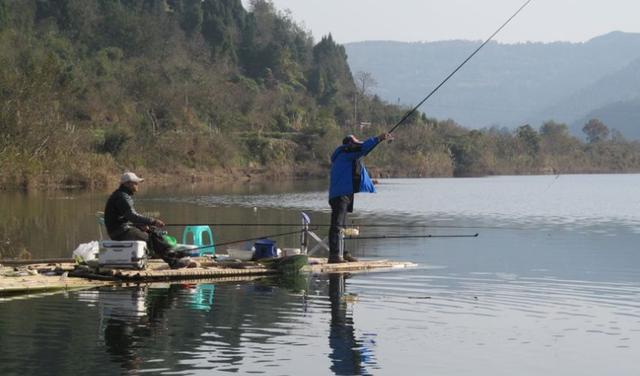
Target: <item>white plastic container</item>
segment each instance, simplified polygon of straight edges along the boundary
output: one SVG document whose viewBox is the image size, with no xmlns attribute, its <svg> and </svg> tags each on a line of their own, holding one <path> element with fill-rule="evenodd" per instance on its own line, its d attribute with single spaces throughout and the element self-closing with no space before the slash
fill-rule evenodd
<svg viewBox="0 0 640 376">
<path fill-rule="evenodd" d="M 344 229 L 344 235 L 347 236 L 355 237 L 359 236 L 359 228 L 355 227 L 351 227 Z"/>
<path fill-rule="evenodd" d="M 232 248 L 228 248 L 227 251 L 228 254 L 231 259 L 235 259 L 245 261 L 250 260 L 253 258 L 254 252 L 253 250 L 239 249 Z"/>
<path fill-rule="evenodd" d="M 98 263 L 99 267 L 121 268 L 132 269 L 142 269 L 146 266 L 148 255 L 147 244 L 142 241 L 101 241 L 100 244 L 98 259 Z"/>
<path fill-rule="evenodd" d="M 301 249 L 299 248 L 284 248 L 282 251 L 282 256 L 285 257 L 290 256 L 297 255 L 301 254 Z"/>
</svg>

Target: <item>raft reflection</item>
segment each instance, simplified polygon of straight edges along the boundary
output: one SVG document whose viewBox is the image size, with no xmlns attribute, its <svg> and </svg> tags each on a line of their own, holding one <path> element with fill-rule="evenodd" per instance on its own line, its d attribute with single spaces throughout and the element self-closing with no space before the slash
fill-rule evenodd
<svg viewBox="0 0 640 376">
<path fill-rule="evenodd" d="M 299 361 L 305 354 L 316 353 L 324 344 L 309 341 L 308 331 L 322 331 L 328 334 L 327 353 L 331 362 L 330 369 L 310 371 L 319 374 L 356 375 L 370 373 L 364 366 L 376 366 L 372 350 L 376 343 L 367 335 L 358 336 L 354 323 L 352 306 L 356 299 L 346 291 L 345 275 L 335 274 L 327 276 L 314 276 L 300 275 L 263 279 L 249 283 L 220 284 L 171 284 L 142 286 L 125 288 L 108 288 L 82 293 L 81 300 L 98 308 L 99 318 L 99 338 L 103 344 L 103 349 L 111 362 L 125 372 L 149 371 L 162 372 L 192 371 L 196 369 L 238 372 L 284 373 L 308 366 Z M 328 328 L 313 312 L 330 315 Z M 287 351 L 293 344 L 299 355 Z"/>
</svg>

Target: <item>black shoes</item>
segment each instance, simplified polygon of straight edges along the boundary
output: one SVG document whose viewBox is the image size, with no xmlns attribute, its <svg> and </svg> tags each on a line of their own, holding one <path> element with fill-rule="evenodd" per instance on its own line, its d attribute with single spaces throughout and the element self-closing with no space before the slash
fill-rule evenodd
<svg viewBox="0 0 640 376">
<path fill-rule="evenodd" d="M 343 258 L 346 262 L 358 262 L 358 259 L 352 256 L 351 255 L 349 252 L 345 252 Z"/>
<path fill-rule="evenodd" d="M 335 257 L 329 257 L 328 262 L 330 264 L 345 263 L 349 262 L 344 259 L 345 258 Z"/>
<path fill-rule="evenodd" d="M 354 257 L 348 252 L 344 252 L 344 256 L 342 257 L 333 257 L 329 256 L 328 263 L 332 264 L 337 263 L 339 263 L 358 262 L 358 259 Z"/>
<path fill-rule="evenodd" d="M 173 261 L 169 264 L 171 268 L 171 269 L 192 268 L 198 267 L 198 266 L 197 262 L 191 260 L 191 258 L 187 257 L 182 257 L 182 258 L 171 260 Z"/>
</svg>

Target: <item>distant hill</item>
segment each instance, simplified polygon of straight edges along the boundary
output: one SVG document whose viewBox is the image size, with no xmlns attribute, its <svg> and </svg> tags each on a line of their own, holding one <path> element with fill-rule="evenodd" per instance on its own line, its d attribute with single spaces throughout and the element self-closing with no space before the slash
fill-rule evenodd
<svg viewBox="0 0 640 376">
<path fill-rule="evenodd" d="M 625 67 L 604 77 L 561 100 L 552 106 L 544 109 L 537 114 L 536 119 L 561 119 L 565 122 L 569 122 L 574 133 L 579 133 L 583 125 L 591 118 L 599 118 L 610 127 L 617 129 L 630 138 L 640 138 L 640 59 L 636 59 Z"/>
<path fill-rule="evenodd" d="M 513 127 L 528 123 L 536 126 L 549 119 L 574 124 L 591 113 L 608 114 L 608 111 L 599 111 L 615 104 L 640 97 L 640 34 L 613 32 L 582 43 L 534 43 L 510 44 L 490 43 L 422 108 L 428 115 L 440 118 L 450 118 L 465 126 L 479 128 L 495 125 Z M 378 83 L 373 92 L 393 103 L 416 104 L 482 42 L 456 40 L 437 42 L 413 43 L 378 41 L 352 43 L 345 45 L 352 72 L 365 71 L 371 73 Z M 627 126 L 614 126 L 624 132 Z M 626 125 L 624 117 L 617 121 Z"/>
</svg>

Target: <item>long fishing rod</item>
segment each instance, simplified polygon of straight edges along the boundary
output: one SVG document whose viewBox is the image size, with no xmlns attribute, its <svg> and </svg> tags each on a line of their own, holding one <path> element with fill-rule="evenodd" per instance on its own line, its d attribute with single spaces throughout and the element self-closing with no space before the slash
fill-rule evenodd
<svg viewBox="0 0 640 376">
<path fill-rule="evenodd" d="M 485 229 L 508 230 L 526 230 L 525 228 L 493 226 L 466 226 L 444 225 L 414 225 L 392 224 L 361 224 L 353 223 L 346 226 L 349 227 L 378 228 L 430 228 L 453 229 Z M 176 227 L 199 226 L 222 227 L 299 227 L 303 225 L 300 223 L 188 223 L 181 224 L 175 223 L 165 224 L 165 227 Z M 314 227 L 331 227 L 331 224 L 313 224 Z"/>
<path fill-rule="evenodd" d="M 483 48 L 505 27 L 533 0 L 528 0 L 501 26 L 483 43 L 472 53 L 453 71 L 438 85 L 420 102 L 416 106 L 406 113 L 403 117 L 395 126 L 391 128 L 388 132 L 390 135 L 398 127 L 403 123 L 414 113 L 451 78 L 469 61 Z"/>
<path fill-rule="evenodd" d="M 400 239 L 423 238 L 476 238 L 479 236 L 479 232 L 475 234 L 471 235 L 466 234 L 462 235 L 388 235 L 374 236 L 358 237 L 360 236 L 354 237 L 345 237 L 344 240 L 359 240 L 382 239 Z"/>
</svg>

